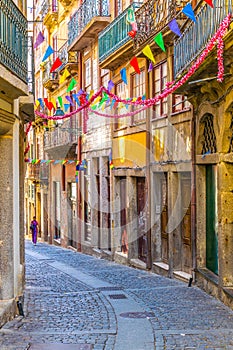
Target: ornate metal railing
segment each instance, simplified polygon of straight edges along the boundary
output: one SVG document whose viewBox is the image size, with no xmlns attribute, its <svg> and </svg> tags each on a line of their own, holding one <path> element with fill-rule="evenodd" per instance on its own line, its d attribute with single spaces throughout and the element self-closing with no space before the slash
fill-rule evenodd
<svg viewBox="0 0 233 350">
<path fill-rule="evenodd" d="M 2 64 L 12 72 L 18 76 L 22 81 L 27 82 L 27 20 L 24 16 L 19 10 L 13 1 L 9 0 L 0 0 L 0 63 Z"/>
<path fill-rule="evenodd" d="M 50 73 L 50 70 L 52 66 L 52 62 L 50 60 L 45 63 L 44 68 L 42 75 L 42 81 L 44 85 L 47 81 L 51 80 L 55 80 L 58 79 L 58 72 L 54 72 Z"/>
<path fill-rule="evenodd" d="M 75 115 L 74 117 L 73 115 L 72 120 L 64 121 L 62 125 L 59 125 L 55 127 L 50 131 L 44 133 L 44 145 L 45 149 L 68 145 L 71 144 L 76 143 L 78 139 L 79 131 L 77 127 L 76 126 L 76 122 Z"/>
<path fill-rule="evenodd" d="M 137 24 L 138 29 L 137 34 L 134 39 L 134 44 L 135 48 L 137 48 L 144 43 L 149 40 L 153 36 L 164 28 L 168 24 L 170 20 L 174 18 L 179 11 L 186 5 L 188 1 L 184 1 L 166 0 L 168 1 L 160 0 L 149 0 L 143 4 L 140 9 L 136 10 L 135 16 Z"/>
<path fill-rule="evenodd" d="M 196 24 L 191 20 L 187 27 L 182 34 L 182 36 L 175 42 L 174 47 L 174 73 L 175 77 L 182 73 L 197 57 L 205 48 L 207 43 L 217 30 L 221 21 L 228 15 L 226 14 L 232 13 L 232 7 L 233 3 L 232 0 L 213 0 L 214 10 L 207 4 L 201 7 L 195 15 L 196 17 Z"/>
<path fill-rule="evenodd" d="M 129 37 L 128 33 L 131 29 L 131 25 L 126 21 L 128 9 L 132 7 L 135 9 L 141 6 L 141 2 L 134 2 L 128 7 L 108 25 L 99 35 L 99 61 L 101 62 L 118 49 L 126 43 L 132 39 Z"/>
<path fill-rule="evenodd" d="M 46 15 L 50 12 L 53 13 L 57 13 L 58 11 L 58 5 L 57 0 L 44 0 L 41 6 L 41 14 L 42 20 L 44 19 Z"/>
<path fill-rule="evenodd" d="M 67 40 L 58 51 L 58 55 L 62 62 L 63 62 L 63 66 L 64 66 L 69 63 L 77 63 L 77 52 L 74 52 L 68 51 L 68 40 Z"/>
<path fill-rule="evenodd" d="M 77 38 L 90 21 L 95 17 L 105 17 L 110 16 L 109 11 L 109 0 L 84 0 L 82 4 L 74 14 L 68 24 L 68 45 L 71 45 L 75 38 Z"/>
</svg>

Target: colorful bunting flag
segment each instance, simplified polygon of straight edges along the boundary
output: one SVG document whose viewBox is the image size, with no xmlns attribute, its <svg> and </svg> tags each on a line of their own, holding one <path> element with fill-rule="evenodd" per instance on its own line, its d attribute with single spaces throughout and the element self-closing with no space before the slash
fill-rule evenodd
<svg viewBox="0 0 233 350">
<path fill-rule="evenodd" d="M 120 70 L 121 77 L 124 83 L 127 85 L 127 81 L 126 68 L 124 68 Z"/>
<path fill-rule="evenodd" d="M 108 89 L 107 87 L 108 91 L 111 91 L 114 86 L 114 84 L 112 80 L 109 80 L 108 83 Z"/>
<path fill-rule="evenodd" d="M 39 32 L 39 33 L 34 44 L 34 49 L 36 49 L 45 39 L 42 33 L 43 32 Z"/>
<path fill-rule="evenodd" d="M 49 102 L 47 98 L 44 98 L 44 101 L 46 106 L 50 111 L 54 108 L 56 107 L 54 107 L 52 102 Z"/>
<path fill-rule="evenodd" d="M 62 109 L 63 106 L 63 103 L 62 98 L 60 95 L 58 98 L 59 105 Z"/>
<path fill-rule="evenodd" d="M 137 24 L 138 23 L 135 22 L 131 23 L 132 29 L 133 31 L 137 32 L 138 29 Z"/>
<path fill-rule="evenodd" d="M 151 72 L 153 70 L 153 66 L 152 62 L 150 62 L 148 70 L 148 72 Z"/>
<path fill-rule="evenodd" d="M 132 38 L 134 38 L 135 37 L 137 32 L 135 30 L 131 30 L 131 31 L 127 33 L 129 37 L 130 36 Z"/>
<path fill-rule="evenodd" d="M 71 92 L 69 91 L 73 90 L 77 83 L 75 79 L 73 77 L 67 89 L 67 92 Z"/>
<path fill-rule="evenodd" d="M 49 45 L 46 51 L 42 60 L 43 63 L 50 55 L 54 53 L 54 51 L 50 45 Z"/>
<path fill-rule="evenodd" d="M 135 17 L 134 10 L 133 8 L 129 8 L 127 14 L 126 20 L 128 23 L 132 23 L 135 22 Z"/>
<path fill-rule="evenodd" d="M 42 98 L 38 98 L 39 103 L 42 108 L 44 108 L 44 104 Z"/>
<path fill-rule="evenodd" d="M 60 78 L 59 83 L 62 84 L 70 75 L 70 74 L 67 68 L 65 68 L 63 73 Z"/>
<path fill-rule="evenodd" d="M 149 45 L 146 45 L 142 51 L 144 55 L 148 57 L 154 64 L 155 62 L 155 60 L 153 54 Z"/>
<path fill-rule="evenodd" d="M 50 74 L 51 73 L 61 66 L 63 63 L 60 59 L 61 58 L 57 57 L 52 66 L 50 70 Z"/>
<path fill-rule="evenodd" d="M 162 34 L 161 32 L 157 34 L 154 39 L 155 43 L 165 52 L 166 50 L 164 45 L 163 36 L 162 38 Z"/>
<path fill-rule="evenodd" d="M 140 73 L 140 69 L 138 63 L 137 57 L 133 57 L 130 62 L 131 65 L 135 70 L 139 75 Z"/>
<path fill-rule="evenodd" d="M 181 33 L 178 25 L 176 19 L 172 19 L 169 23 L 168 26 L 170 29 L 172 31 L 179 36 L 181 36 Z"/>
<path fill-rule="evenodd" d="M 70 107 L 70 104 L 64 104 L 64 111 L 67 112 Z"/>
<path fill-rule="evenodd" d="M 72 99 L 69 95 L 66 95 L 65 97 L 70 103 L 70 105 L 74 106 L 75 105 Z"/>
<path fill-rule="evenodd" d="M 195 22 L 196 22 L 196 20 L 192 7 L 190 3 L 189 3 L 183 8 L 182 12 L 188 17 Z"/>
<path fill-rule="evenodd" d="M 214 7 L 213 4 L 212 0 L 204 0 L 207 4 L 213 8 Z"/>
</svg>

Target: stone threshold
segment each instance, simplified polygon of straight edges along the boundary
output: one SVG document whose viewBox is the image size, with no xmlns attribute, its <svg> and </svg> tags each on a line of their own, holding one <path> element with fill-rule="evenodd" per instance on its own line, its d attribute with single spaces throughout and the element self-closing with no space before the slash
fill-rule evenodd
<svg viewBox="0 0 233 350">
<path fill-rule="evenodd" d="M 147 269 L 146 267 L 146 263 L 139 259 L 130 259 L 130 265 L 137 268 L 145 270 Z"/>
<path fill-rule="evenodd" d="M 11 299 L 7 300 L 0 300 L 0 328 L 6 323 L 14 318 L 17 314 L 17 307 L 15 299 Z"/>
</svg>

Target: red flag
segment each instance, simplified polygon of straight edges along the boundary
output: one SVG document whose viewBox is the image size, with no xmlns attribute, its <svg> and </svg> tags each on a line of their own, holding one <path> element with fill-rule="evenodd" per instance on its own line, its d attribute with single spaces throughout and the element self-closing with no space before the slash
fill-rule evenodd
<svg viewBox="0 0 233 350">
<path fill-rule="evenodd" d="M 140 71 L 137 58 L 135 57 L 133 57 L 130 62 L 130 63 L 138 74 L 140 74 Z"/>
<path fill-rule="evenodd" d="M 128 32 L 128 35 L 132 38 L 134 38 L 137 32 L 134 30 L 130 30 L 132 31 Z"/>
<path fill-rule="evenodd" d="M 60 57 L 57 57 L 52 66 L 50 70 L 50 74 L 51 73 L 62 65 L 62 61 L 58 58 Z"/>
<path fill-rule="evenodd" d="M 204 0 L 207 4 L 213 8 L 214 7 L 213 4 L 212 0 Z"/>
<path fill-rule="evenodd" d="M 47 98 L 44 98 L 44 101 L 46 106 L 50 111 L 54 108 L 55 108 L 52 102 L 49 102 Z"/>
</svg>

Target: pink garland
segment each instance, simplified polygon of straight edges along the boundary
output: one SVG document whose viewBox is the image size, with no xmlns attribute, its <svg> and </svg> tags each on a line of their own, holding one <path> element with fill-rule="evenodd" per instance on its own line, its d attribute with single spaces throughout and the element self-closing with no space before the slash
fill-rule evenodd
<svg viewBox="0 0 233 350">
<path fill-rule="evenodd" d="M 89 112 L 92 113 L 93 113 L 99 116 L 111 118 L 115 118 L 117 119 L 125 117 L 130 117 L 135 115 L 146 109 L 148 109 L 148 106 L 145 106 L 137 110 L 123 114 L 119 115 L 106 114 L 93 110 L 90 108 L 89 107 Z"/>
<path fill-rule="evenodd" d="M 125 115 L 121 115 L 120 117 L 129 116 L 134 115 L 131 113 L 138 113 L 142 110 L 155 104 L 160 100 L 166 98 L 170 94 L 187 82 L 187 81 L 195 72 L 200 66 L 203 62 L 206 57 L 212 50 L 217 43 L 218 72 L 218 81 L 223 81 L 224 66 L 223 65 L 223 38 L 229 25 L 231 21 L 231 14 L 228 14 L 226 18 L 222 21 L 217 31 L 209 42 L 206 48 L 186 74 L 178 81 L 173 85 L 173 82 L 167 83 L 167 87 L 161 94 L 154 97 L 150 99 L 133 101 L 122 99 L 109 91 L 103 86 L 84 104 L 74 111 L 59 117 L 48 116 L 35 110 L 35 114 L 43 118 L 54 120 L 58 120 L 67 118 L 80 111 L 85 108 L 88 108 L 95 99 L 102 94 L 103 91 L 110 97 L 117 102 L 121 102 L 125 104 L 132 105 L 142 105 L 146 107 L 137 111 L 126 113 Z M 98 115 L 114 118 L 119 118 L 118 115 L 105 115 L 99 112 L 91 110 L 92 112 Z"/>
</svg>

